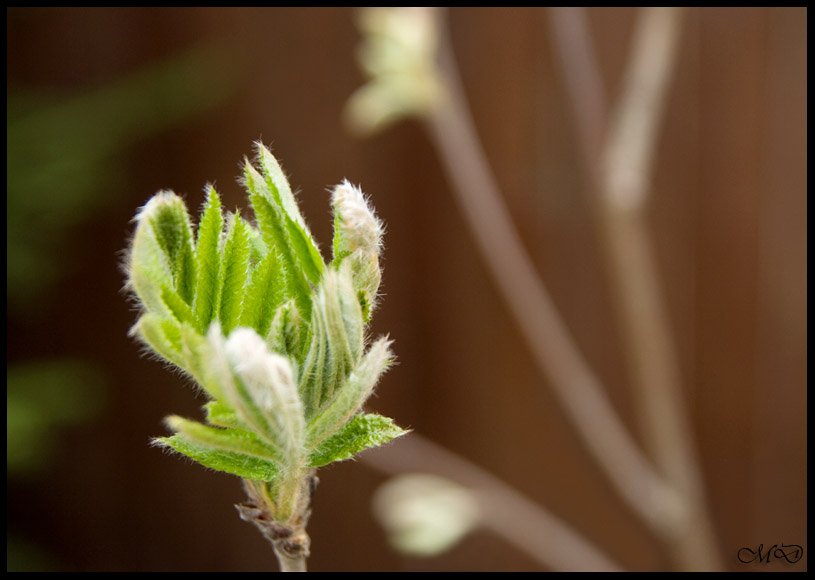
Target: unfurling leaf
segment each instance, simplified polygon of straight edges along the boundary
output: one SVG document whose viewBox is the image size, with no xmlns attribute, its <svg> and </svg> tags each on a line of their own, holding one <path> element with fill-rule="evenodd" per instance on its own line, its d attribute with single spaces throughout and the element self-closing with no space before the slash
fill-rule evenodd
<svg viewBox="0 0 815 580">
<path fill-rule="evenodd" d="M 164 253 L 172 275 L 175 289 L 183 300 L 188 304 L 192 303 L 195 289 L 196 277 L 192 236 L 192 230 L 185 202 L 171 191 L 163 191 L 155 195 L 145 207 L 139 219 L 144 220 L 152 227 L 158 243 Z"/>
<path fill-rule="evenodd" d="M 393 356 L 390 350 L 391 341 L 383 337 L 376 341 L 362 358 L 339 390 L 334 396 L 309 422 L 308 429 L 308 444 L 310 448 L 314 448 L 338 431 L 351 417 L 357 413 L 371 394 L 381 375 L 389 368 L 393 361 Z"/>
<path fill-rule="evenodd" d="M 363 347 L 363 326 L 362 311 L 352 284 L 349 268 L 344 265 L 338 270 L 331 269 L 326 272 L 313 300 L 312 323 L 313 340 L 303 366 L 301 382 L 301 395 L 309 417 L 334 395 L 358 361 Z"/>
<path fill-rule="evenodd" d="M 256 428 L 260 427 L 260 434 L 282 451 L 287 459 L 299 457 L 304 444 L 305 426 L 302 404 L 299 398 L 291 364 L 285 357 L 269 352 L 263 339 L 250 329 L 240 328 L 231 334 L 222 348 L 234 377 L 225 392 L 226 400 L 231 403 L 240 419 Z"/>
<path fill-rule="evenodd" d="M 294 194 L 279 164 L 269 150 L 259 143 L 255 165 L 245 162 L 244 181 L 256 221 L 248 223 L 236 212 L 225 216 L 218 193 L 209 185 L 196 234 L 183 200 L 172 192 L 159 192 L 140 210 L 127 264 L 128 287 L 134 291 L 144 310 L 130 331 L 154 352 L 189 375 L 204 390 L 206 424 L 175 416 L 166 419 L 174 434 L 153 441 L 210 468 L 258 483 L 249 485 L 264 527 L 286 530 L 305 525 L 313 469 L 348 458 L 365 449 L 381 445 L 406 433 L 388 418 L 359 412 L 393 358 L 386 338 L 379 339 L 365 352 L 365 327 L 376 301 L 380 278 L 379 260 L 383 227 L 360 190 L 346 181 L 334 188 L 332 200 L 335 221 L 334 260 L 327 266 L 298 208 Z"/>
</svg>

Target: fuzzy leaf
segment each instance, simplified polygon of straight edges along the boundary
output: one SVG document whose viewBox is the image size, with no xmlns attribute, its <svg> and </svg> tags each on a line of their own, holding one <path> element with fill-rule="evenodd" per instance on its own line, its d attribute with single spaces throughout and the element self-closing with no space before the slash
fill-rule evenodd
<svg viewBox="0 0 815 580">
<path fill-rule="evenodd" d="M 177 321 L 192 324 L 195 324 L 195 316 L 189 305 L 174 289 L 164 286 L 161 295 L 162 299 L 173 316 Z"/>
<path fill-rule="evenodd" d="M 311 454 L 310 459 L 311 467 L 321 467 L 336 461 L 341 461 L 352 457 L 363 450 L 385 444 L 398 437 L 408 433 L 393 422 L 390 418 L 375 414 L 359 414 L 354 417 L 337 433 L 322 443 L 316 451 Z"/>
<path fill-rule="evenodd" d="M 180 197 L 169 191 L 163 191 L 155 195 L 147 205 L 154 204 L 154 208 L 146 209 L 145 213 L 154 231 L 158 243 L 165 255 L 174 280 L 174 287 L 182 299 L 189 304 L 192 303 L 196 279 L 191 225 L 186 205 Z"/>
<path fill-rule="evenodd" d="M 317 283 L 325 266 L 318 247 L 301 214 L 289 183 L 277 160 L 268 149 L 259 141 L 256 145 L 261 169 L 267 191 L 271 196 L 275 204 L 283 210 L 284 221 L 289 238 L 301 266 L 312 283 Z"/>
<path fill-rule="evenodd" d="M 297 202 L 292 191 L 289 183 L 278 161 L 271 152 L 261 141 L 255 143 L 259 164 L 267 187 L 277 205 L 283 209 L 287 216 L 307 230 L 306 224 L 300 213 Z"/>
<path fill-rule="evenodd" d="M 220 383 L 212 368 L 209 346 L 205 337 L 201 336 L 193 326 L 182 323 L 179 330 L 181 346 L 180 350 L 185 369 L 211 399 L 220 399 L 223 395 Z"/>
<path fill-rule="evenodd" d="M 388 339 L 383 337 L 376 341 L 362 358 L 342 386 L 330 401 L 322 407 L 316 415 L 309 421 L 307 439 L 309 447 L 314 448 L 338 431 L 353 415 L 357 413 L 371 394 L 380 377 L 389 367 L 393 361 L 393 356 L 389 348 L 391 343 Z"/>
<path fill-rule="evenodd" d="M 128 284 L 134 291 L 147 310 L 159 314 L 171 314 L 161 296 L 163 287 L 174 287 L 174 283 L 171 268 L 166 255 L 162 250 L 149 219 L 149 212 L 155 211 L 156 203 L 151 199 L 139 212 L 136 217 L 137 225 L 129 255 L 128 264 Z"/>
<path fill-rule="evenodd" d="M 206 414 L 206 418 L 209 423 L 216 426 L 237 429 L 248 430 L 247 425 L 240 420 L 235 412 L 227 405 L 219 401 L 211 401 L 204 405 L 204 409 Z"/>
<path fill-rule="evenodd" d="M 245 166 L 245 182 L 250 194 L 250 202 L 253 208 L 257 221 L 258 227 L 267 246 L 278 252 L 285 275 L 286 289 L 286 296 L 294 298 L 300 310 L 305 313 L 311 313 L 311 286 L 307 276 L 300 264 L 296 253 L 290 241 L 285 224 L 286 219 L 280 207 L 276 205 L 266 189 L 262 176 L 247 162 Z"/>
<path fill-rule="evenodd" d="M 224 222 L 221 207 L 220 199 L 214 187 L 210 186 L 207 191 L 207 197 L 198 231 L 196 246 L 196 259 L 197 279 L 194 303 L 194 310 L 198 324 L 198 332 L 205 334 L 211 322 L 217 317 L 218 308 L 220 268 L 219 245 Z"/>
<path fill-rule="evenodd" d="M 222 280 L 219 304 L 219 318 L 224 333 L 228 334 L 237 325 L 240 313 L 248 271 L 250 243 L 247 225 L 239 215 L 234 215 L 230 220 L 221 263 Z"/>
<path fill-rule="evenodd" d="M 305 424 L 302 405 L 298 395 L 291 364 L 285 357 L 269 352 L 264 341 L 254 330 L 240 327 L 230 335 L 224 346 L 224 351 L 232 371 L 234 380 L 230 384 L 231 391 L 225 390 L 226 402 L 232 406 L 240 419 L 253 426 L 258 433 L 281 449 L 288 461 L 299 458 L 304 444 Z"/>
<path fill-rule="evenodd" d="M 168 437 L 155 438 L 153 443 L 173 450 L 208 468 L 234 475 L 245 479 L 261 481 L 272 481 L 279 473 L 278 467 L 272 462 L 240 453 L 220 450 L 193 442 L 181 435 L 175 435 Z"/>
<path fill-rule="evenodd" d="M 284 288 L 279 263 L 279 259 L 275 251 L 270 251 L 257 266 L 252 273 L 251 280 L 245 292 L 240 319 L 240 325 L 255 329 L 262 336 L 267 336 L 276 310 L 282 301 Z"/>
<path fill-rule="evenodd" d="M 250 245 L 250 268 L 256 268 L 269 251 L 259 230 L 255 227 L 247 223 L 247 230 L 249 235 Z"/>
<path fill-rule="evenodd" d="M 184 357 L 180 351 L 178 342 L 172 331 L 173 321 L 155 313 L 149 312 L 140 317 L 130 332 L 136 335 L 157 354 L 169 362 L 181 368 L 185 367 Z M 173 336 L 168 336 L 167 332 L 168 328 Z"/>
<path fill-rule="evenodd" d="M 336 379 L 328 375 L 333 371 L 334 367 L 331 363 L 330 359 L 328 339 L 323 316 L 320 315 L 320 308 L 313 312 L 311 327 L 312 336 L 307 355 L 303 363 L 299 386 L 299 392 L 305 408 L 306 417 L 310 418 L 318 407 L 321 397 L 323 386 L 327 381 Z"/>
<path fill-rule="evenodd" d="M 291 300 L 279 306 L 275 312 L 271 327 L 268 334 L 267 342 L 271 351 L 285 353 L 299 364 L 302 364 L 308 346 L 311 339 L 311 335 L 307 326 L 301 317 L 295 302 Z"/>
<path fill-rule="evenodd" d="M 363 347 L 363 324 L 361 308 L 351 282 L 350 269 L 344 266 L 338 271 L 332 269 L 326 272 L 314 298 L 312 316 L 312 325 L 313 338 L 309 352 L 304 363 L 301 384 L 301 393 L 309 416 L 334 394 L 357 363 Z"/>
<path fill-rule="evenodd" d="M 280 462 L 280 451 L 262 440 L 257 435 L 245 430 L 234 428 L 223 428 L 209 426 L 177 416 L 171 416 L 166 418 L 165 422 L 176 434 L 199 446 L 205 446 L 223 451 L 234 452 L 269 461 Z"/>
<path fill-rule="evenodd" d="M 208 332 L 203 359 L 206 366 L 208 379 L 214 384 L 218 385 L 219 393 L 216 398 L 223 401 L 231 407 L 242 421 L 271 444 L 276 445 L 275 431 L 273 426 L 268 423 L 270 419 L 258 406 L 243 383 L 235 374 L 225 349 L 225 341 L 218 324 L 213 324 Z"/>
<path fill-rule="evenodd" d="M 313 284 L 318 282 L 325 268 L 325 264 L 321 255 L 310 233 L 290 218 L 286 216 L 286 223 L 287 233 L 299 265 L 302 267 L 307 277 Z"/>
</svg>

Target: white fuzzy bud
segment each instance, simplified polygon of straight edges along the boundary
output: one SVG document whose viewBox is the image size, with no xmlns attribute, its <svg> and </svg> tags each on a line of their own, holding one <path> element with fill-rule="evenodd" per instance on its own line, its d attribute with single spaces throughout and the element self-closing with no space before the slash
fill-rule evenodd
<svg viewBox="0 0 815 580">
<path fill-rule="evenodd" d="M 342 239 L 340 251 L 345 254 L 349 254 L 359 250 L 378 256 L 381 248 L 381 241 L 384 228 L 360 189 L 351 184 L 348 180 L 344 180 L 341 184 L 337 185 L 332 192 L 332 204 L 335 214 L 339 219 Z"/>
<path fill-rule="evenodd" d="M 379 261 L 382 245 L 383 225 L 359 188 L 344 180 L 341 184 L 337 185 L 332 192 L 332 205 L 335 217 L 334 259 L 348 258 L 351 264 L 354 289 L 364 295 L 364 318 L 368 320 L 376 302 L 377 293 L 381 280 L 381 273 Z"/>
<path fill-rule="evenodd" d="M 264 341 L 252 328 L 237 328 L 225 341 L 217 325 L 212 325 L 208 338 L 212 358 L 207 364 L 220 367 L 221 387 L 227 403 L 234 408 L 243 421 L 251 425 L 268 440 L 278 446 L 293 463 L 302 453 L 305 432 L 305 419 L 291 364 L 285 357 L 269 351 Z"/>
</svg>

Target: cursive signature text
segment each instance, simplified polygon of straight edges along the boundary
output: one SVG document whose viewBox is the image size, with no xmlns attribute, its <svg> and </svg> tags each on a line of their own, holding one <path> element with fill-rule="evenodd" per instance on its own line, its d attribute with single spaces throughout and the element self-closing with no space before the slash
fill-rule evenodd
<svg viewBox="0 0 815 580">
<path fill-rule="evenodd" d="M 764 544 L 759 544 L 757 548 L 745 547 L 740 548 L 737 555 L 739 561 L 746 564 L 755 562 L 767 564 L 774 559 L 777 560 L 783 560 L 790 564 L 794 564 L 801 560 L 803 553 L 803 546 L 795 544 L 774 544 L 765 550 Z"/>
</svg>

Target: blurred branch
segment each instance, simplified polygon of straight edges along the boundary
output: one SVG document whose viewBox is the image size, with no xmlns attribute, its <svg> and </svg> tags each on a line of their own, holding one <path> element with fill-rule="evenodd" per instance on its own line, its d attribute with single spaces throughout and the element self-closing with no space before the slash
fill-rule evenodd
<svg viewBox="0 0 815 580">
<path fill-rule="evenodd" d="M 399 441 L 398 445 L 390 445 L 361 456 L 364 462 L 385 474 L 396 475 L 410 472 L 431 473 L 443 476 L 464 486 L 475 495 L 482 513 L 482 524 L 545 566 L 557 571 L 620 571 L 618 565 L 559 518 L 489 473 L 458 455 L 412 432 Z"/>
<path fill-rule="evenodd" d="M 569 98 L 578 120 L 576 128 L 579 144 L 585 159 L 599 159 L 606 133 L 607 115 L 607 104 L 601 76 L 593 56 L 594 52 L 585 9 L 553 8 L 548 11 L 558 53 L 563 62 L 563 72 L 569 92 Z M 596 171 L 595 163 L 591 163 L 585 168 L 591 172 Z"/>
<path fill-rule="evenodd" d="M 580 352 L 540 278 L 514 227 L 510 214 L 493 176 L 477 135 L 448 38 L 441 38 L 441 63 L 447 98 L 427 116 L 427 127 L 451 182 L 457 203 L 485 260 L 487 267 L 516 320 L 539 369 L 548 378 L 553 391 L 584 443 L 629 507 L 651 527 L 661 532 L 672 523 L 680 508 L 678 496 L 653 469 L 619 419 L 600 382 Z"/>
<path fill-rule="evenodd" d="M 607 108 L 584 11 L 579 8 L 557 8 L 550 11 L 554 37 L 562 64 L 585 164 L 597 195 L 595 209 L 609 263 L 617 310 L 624 330 L 625 350 L 638 399 L 645 440 L 659 469 L 681 495 L 684 512 L 674 528 L 662 529 L 664 539 L 679 567 L 712 570 L 722 568 L 715 547 L 715 533 L 705 505 L 704 485 L 682 394 L 682 383 L 676 349 L 671 336 L 669 319 L 659 282 L 645 210 L 653 167 L 656 139 L 675 62 L 681 25 L 681 9 L 645 8 L 638 18 L 620 97 L 609 119 L 605 118 Z M 608 124 L 607 136 L 601 135 Z"/>
</svg>

